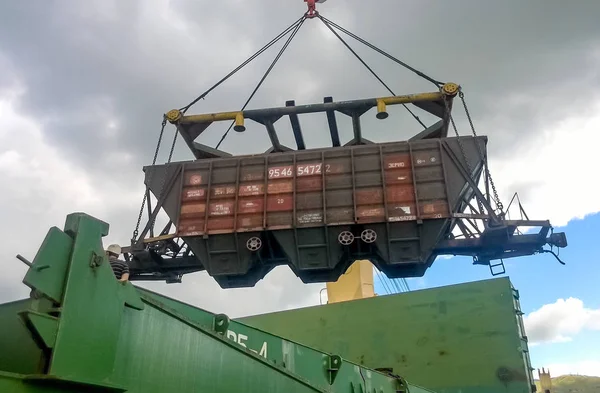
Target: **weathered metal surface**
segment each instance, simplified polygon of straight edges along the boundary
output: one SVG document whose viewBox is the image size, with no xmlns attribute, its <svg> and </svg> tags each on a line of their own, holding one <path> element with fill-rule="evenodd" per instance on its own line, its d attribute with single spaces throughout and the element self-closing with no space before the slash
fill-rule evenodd
<svg viewBox="0 0 600 393">
<path fill-rule="evenodd" d="M 0 304 L 0 370 L 8 372 L 17 373 L 35 374 L 42 371 L 42 358 L 43 354 L 26 327 L 21 321 L 18 314 L 33 307 L 33 300 L 24 300 L 22 301 Z"/>
<path fill-rule="evenodd" d="M 440 143 L 433 141 L 422 141 L 409 144 L 405 142 L 385 145 L 356 147 L 336 150 L 226 159 L 179 164 L 183 180 L 173 182 L 174 189 L 181 188 L 181 194 L 177 201 L 180 210 L 172 216 L 178 227 L 177 235 L 184 237 L 251 231 L 273 230 L 315 226 L 408 221 L 449 217 L 451 210 L 449 203 L 456 201 L 457 195 L 447 195 Z M 147 170 L 147 176 L 163 180 L 155 171 Z M 173 206 L 166 205 L 167 212 L 173 213 Z M 152 189 L 159 195 L 160 190 Z"/>
<path fill-rule="evenodd" d="M 533 377 L 529 369 L 530 365 L 527 344 L 520 315 L 518 293 L 512 289 L 509 279 L 502 278 L 398 294 L 241 318 L 239 321 L 324 351 L 331 351 L 370 368 L 389 368 L 416 384 L 425 384 L 436 392 L 447 393 L 528 393 L 532 391 Z"/>
<path fill-rule="evenodd" d="M 455 138 L 344 147 L 340 148 L 192 161 L 146 167 L 146 183 L 155 195 L 165 197 L 162 206 L 177 228 L 176 235 L 182 237 L 207 271 L 224 287 L 251 286 L 276 264 L 288 264 L 304 282 L 333 281 L 356 259 L 369 259 L 390 277 L 421 276 L 435 259 L 434 247 L 450 228 L 452 217 L 464 209 L 463 199 L 468 192 L 465 164 L 461 157 L 461 143 L 472 170 L 470 176 L 478 180 L 484 161 L 479 149 L 485 151 L 486 137 L 464 137 L 459 141 Z M 344 231 L 352 232 L 356 240 L 349 245 L 340 244 L 337 237 Z M 247 242 L 254 237 L 260 238 L 262 247 L 258 250 L 248 249 Z M 378 237 L 371 243 L 361 238 L 365 231 L 372 231 Z M 135 259 L 129 265 L 134 275 L 138 272 L 138 264 Z"/>
<path fill-rule="evenodd" d="M 333 282 L 356 260 L 368 259 L 388 276 L 393 278 L 422 276 L 438 255 L 472 255 L 475 265 L 488 265 L 493 276 L 504 273 L 503 259 L 551 251 L 544 247 L 566 247 L 565 234 L 550 234 L 552 227 L 546 220 L 537 232 L 524 233 L 515 229 L 533 224 L 528 218 L 515 223 L 508 223 L 487 166 L 486 140 L 472 129 L 473 137 L 447 137 L 453 100 L 460 89 L 455 83 L 441 85 L 439 92 L 373 99 L 335 102 L 327 96 L 323 103 L 298 106 L 289 100 L 285 107 L 185 116 L 185 111 L 170 110 L 166 118 L 175 125 L 197 160 L 147 167 L 145 182 L 158 201 L 150 207 L 150 193 L 147 188 L 148 220 L 140 233 L 138 221 L 130 247 L 123 248 L 133 280 L 161 280 L 180 283 L 184 274 L 205 270 L 223 287 L 251 287 L 277 265 L 287 264 L 305 282 Z M 441 119 L 405 142 L 373 143 L 363 137 L 361 118 L 375 107 L 378 120 L 388 118 L 387 106 L 409 102 Z M 245 131 L 244 118 L 264 125 L 273 146 L 262 154 L 234 157 L 228 153 L 207 147 L 195 141 L 213 122 L 234 120 L 234 131 Z M 332 142 L 330 148 L 307 150 L 299 121 L 299 114 L 325 112 Z M 298 152 L 280 144 L 274 124 L 284 117 L 289 117 Z M 337 113 L 351 118 L 353 138 L 342 147 L 336 119 Z M 155 219 L 163 209 L 171 220 L 158 237 L 153 234 Z M 337 237 L 350 231 L 356 240 L 340 245 Z M 481 191 L 479 187 L 481 173 L 485 173 Z M 164 241 L 166 233 L 173 236 Z"/>
<path fill-rule="evenodd" d="M 213 314 L 134 287 L 129 283 L 118 283 L 102 250 L 101 237 L 108 233 L 108 225 L 81 213 L 68 216 L 64 231 L 52 227 L 23 281 L 33 289 L 35 300 L 0 306 L 0 329 L 3 334 L 0 345 L 0 392 L 81 392 L 86 391 L 127 392 L 340 392 L 375 391 L 384 393 L 421 392 L 420 388 L 409 386 L 402 378 L 379 372 L 349 362 L 335 355 L 312 349 L 308 347 L 229 320 L 226 316 Z M 9 357 L 11 352 L 20 350 L 15 343 L 26 345 L 12 366 Z M 21 319 L 26 323 L 18 328 L 11 317 Z M 70 245 L 70 252 L 63 253 L 65 245 Z"/>
</svg>

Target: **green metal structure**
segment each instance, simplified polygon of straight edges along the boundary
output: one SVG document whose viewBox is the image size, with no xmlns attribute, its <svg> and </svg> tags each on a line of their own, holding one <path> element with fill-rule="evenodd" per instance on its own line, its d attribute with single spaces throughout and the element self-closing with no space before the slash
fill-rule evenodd
<svg viewBox="0 0 600 393">
<path fill-rule="evenodd" d="M 229 319 L 226 315 L 211 313 L 116 280 L 103 250 L 102 237 L 107 235 L 109 227 L 103 222 L 81 213 L 68 215 L 64 229 L 51 228 L 32 263 L 20 258 L 30 266 L 23 281 L 32 290 L 30 299 L 0 305 L 0 393 L 38 392 L 42 393 L 67 392 L 284 392 L 421 393 L 430 391 L 408 383 L 402 378 L 385 371 L 376 371 L 347 361 L 336 355 L 314 349 Z"/>
<path fill-rule="evenodd" d="M 412 382 L 424 385 L 440 393 L 531 393 L 535 388 L 528 351 L 527 339 L 523 329 L 518 293 L 507 278 L 494 279 L 378 297 L 241 318 L 239 321 L 327 352 L 331 351 L 364 366 L 374 368 L 391 368 Z"/>
</svg>

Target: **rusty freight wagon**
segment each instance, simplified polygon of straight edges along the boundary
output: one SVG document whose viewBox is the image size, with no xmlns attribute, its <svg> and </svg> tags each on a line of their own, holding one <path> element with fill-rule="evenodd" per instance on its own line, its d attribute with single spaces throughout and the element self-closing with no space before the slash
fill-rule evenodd
<svg viewBox="0 0 600 393">
<path fill-rule="evenodd" d="M 326 98 L 323 104 L 296 106 L 289 102 L 286 107 L 188 116 L 174 110 L 168 114 L 195 156 L 194 160 L 145 167 L 145 184 L 159 201 L 149 221 L 163 208 L 171 221 L 160 236 L 132 244 L 129 261 L 133 279 L 177 281 L 186 273 L 205 269 L 223 287 L 252 286 L 275 266 L 288 264 L 304 282 L 333 282 L 357 259 L 369 259 L 389 277 L 421 277 L 439 254 L 474 255 L 482 265 L 493 259 L 533 253 L 548 241 L 549 222 L 509 222 L 495 214 L 489 192 L 479 191 L 478 184 L 487 165 L 486 136 L 447 136 L 452 100 L 458 90 L 457 85 L 447 84 L 438 92 L 340 102 Z M 387 118 L 387 105 L 413 103 L 440 117 L 440 121 L 407 141 L 374 144 L 362 137 L 360 116 L 375 107 L 379 119 Z M 273 146 L 265 154 L 236 156 L 201 145 L 194 141 L 213 121 L 233 120 L 237 131 L 243 131 L 245 118 L 264 124 Z M 306 149 L 298 119 L 299 113 L 327 113 L 332 148 Z M 297 151 L 281 146 L 273 124 L 284 116 L 289 117 L 297 144 Z M 354 139 L 342 147 L 334 115 L 336 111 L 352 117 Z M 452 238 L 453 228 L 469 230 L 462 220 L 486 219 L 486 235 Z M 528 235 L 517 234 L 516 229 L 520 224 L 542 226 L 540 234 Z M 480 210 L 473 210 L 473 197 L 477 200 Z M 148 234 L 148 226 L 140 238 Z"/>
<path fill-rule="evenodd" d="M 184 238 L 212 276 L 245 275 L 262 260 L 289 258 L 292 268 L 306 281 L 334 280 L 340 269 L 345 270 L 350 262 L 358 258 L 369 258 L 389 276 L 421 275 L 434 258 L 433 249 L 440 236 L 449 225 L 452 214 L 457 211 L 467 189 L 460 170 L 460 150 L 456 138 L 345 147 L 323 150 L 271 154 L 170 164 L 168 189 L 163 207 L 176 224 L 177 235 Z M 486 137 L 463 138 L 462 143 L 479 173 L 483 161 L 478 158 L 475 142 L 485 147 Z M 158 193 L 163 180 L 157 174 L 166 169 L 160 166 L 147 171 L 151 190 Z"/>
<path fill-rule="evenodd" d="M 539 253 L 546 245 L 566 247 L 565 234 L 552 234 L 549 221 L 535 221 L 523 216 L 518 220 L 508 220 L 487 165 L 487 137 L 478 136 L 469 113 L 462 89 L 458 84 L 437 80 L 410 66 L 308 8 L 309 12 L 186 106 L 166 112 L 152 165 L 145 167 L 146 190 L 130 246 L 123 249 L 133 280 L 160 280 L 179 283 L 185 274 L 205 270 L 224 288 L 252 286 L 277 265 L 288 265 L 303 282 L 335 282 L 355 260 L 369 260 L 391 278 L 422 276 L 439 254 L 472 256 L 475 264 L 488 266 L 494 275 L 505 271 L 502 259 Z M 392 96 L 335 102 L 332 97 L 325 97 L 322 103 L 296 105 L 292 99 L 282 107 L 247 110 L 247 106 L 304 22 L 316 18 L 323 22 L 386 89 Z M 289 34 L 287 40 L 241 109 L 236 111 L 204 114 L 187 114 L 188 110 L 279 40 Z M 340 36 L 338 31 L 350 36 L 435 86 L 431 92 L 397 95 Z M 389 117 L 388 108 L 402 106 L 421 127 L 408 141 L 389 140 L 385 143 L 373 143 L 363 136 L 362 116 L 369 112 L 382 121 Z M 245 132 L 245 120 L 263 125 L 272 145 L 263 155 L 234 156 L 218 148 L 230 131 Z M 300 122 L 301 114 L 326 114 L 331 147 L 307 150 Z M 212 123 L 230 121 L 230 126 L 214 148 L 197 141 Z M 473 136 L 460 136 L 451 114 L 456 96 L 461 99 Z M 156 161 L 167 122 L 176 126 L 167 164 L 157 165 Z M 184 162 L 170 162 L 179 134 L 196 159 Z M 296 147 L 285 146 L 280 141 L 275 126 L 289 120 Z M 343 144 L 336 116 L 351 118 L 351 126 L 341 130 L 352 139 Z M 158 235 L 153 232 L 159 211 L 165 211 L 170 221 Z M 415 111 L 438 120 L 427 126 Z M 405 132 L 404 127 L 389 126 L 387 135 Z M 139 231 L 145 207 L 148 212 L 148 223 Z M 518 227 L 538 227 L 539 231 L 520 232 Z"/>
</svg>

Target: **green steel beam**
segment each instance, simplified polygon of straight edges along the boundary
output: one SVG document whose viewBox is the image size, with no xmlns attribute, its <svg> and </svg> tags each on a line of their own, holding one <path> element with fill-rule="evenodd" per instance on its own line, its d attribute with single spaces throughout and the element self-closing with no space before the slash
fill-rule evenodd
<svg viewBox="0 0 600 393">
<path fill-rule="evenodd" d="M 240 318 L 238 322 L 271 332 L 319 350 L 335 352 L 346 359 L 371 368 L 390 368 L 413 383 L 424 385 L 440 393 L 531 393 L 533 378 L 528 352 L 528 345 L 522 324 L 518 293 L 514 291 L 508 278 L 487 280 L 384 296 Z"/>
<path fill-rule="evenodd" d="M 41 393 L 97 391 L 104 392 L 263 392 L 330 392 L 375 393 L 426 392 L 421 387 L 408 385 L 402 377 L 372 370 L 347 361 L 335 355 L 313 349 L 230 320 L 224 315 L 216 315 L 135 287 L 129 283 L 121 284 L 115 278 L 102 248 L 102 237 L 108 234 L 108 224 L 78 212 L 67 217 L 64 231 L 51 228 L 23 281 L 32 288 L 33 299 L 15 307 L 0 307 L 0 317 L 6 316 L 6 311 L 14 312 L 13 317 L 20 316 L 29 335 L 27 342 L 35 344 L 40 351 L 28 351 L 30 358 L 17 368 L 7 367 L 8 359 L 0 360 L 0 391 Z M 6 340 L 0 352 L 19 350 L 10 344 L 10 336 L 24 333 L 23 327 L 6 324 Z"/>
</svg>

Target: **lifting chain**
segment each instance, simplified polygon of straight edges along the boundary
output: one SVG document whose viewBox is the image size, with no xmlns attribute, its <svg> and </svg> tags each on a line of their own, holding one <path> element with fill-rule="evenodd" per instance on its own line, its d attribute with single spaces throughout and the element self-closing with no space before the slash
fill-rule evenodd
<svg viewBox="0 0 600 393">
<path fill-rule="evenodd" d="M 501 216 L 504 212 L 503 204 L 500 199 L 494 182 L 491 174 L 489 170 L 489 166 L 487 162 L 487 157 L 485 157 L 485 168 L 486 174 L 490 182 L 492 189 L 494 199 Z M 477 137 L 477 134 L 464 97 L 464 92 L 461 90 L 459 90 L 459 97 L 461 100 L 474 137 Z M 480 147 L 477 142 L 477 147 L 479 151 L 481 158 L 484 158 Z"/>
<path fill-rule="evenodd" d="M 179 133 L 176 127 L 172 143 L 169 154 L 168 159 L 165 165 L 159 195 L 158 193 L 157 200 L 159 204 L 164 195 L 164 190 L 166 183 L 168 171 L 168 166 L 167 164 L 171 163 L 172 158 L 177 139 Z M 156 218 L 156 214 L 151 223 L 149 227 L 154 228 Z"/>
<path fill-rule="evenodd" d="M 139 234 L 139 227 L 141 223 L 142 218 L 144 209 L 147 202 L 149 203 L 147 200 L 149 186 L 147 185 L 146 186 L 143 199 L 138 216 L 135 228 L 132 235 L 132 242 L 136 241 Z M 156 148 L 154 154 L 152 163 L 153 167 L 156 163 L 161 144 L 167 122 L 167 117 L 163 115 L 163 119 L 159 136 Z M 152 174 L 148 180 L 147 184 L 151 183 Z M 169 158 L 169 162 L 173 152 L 173 148 L 172 147 L 171 152 Z M 177 137 L 177 131 L 176 134 Z"/>
<path fill-rule="evenodd" d="M 451 124 L 457 139 L 458 144 L 461 152 L 462 157 L 467 167 L 469 177 L 473 176 L 472 172 L 472 168 L 468 159 L 459 133 L 453 117 L 451 113 L 449 105 L 447 99 L 443 98 L 447 115 Z M 480 212 L 483 214 L 484 210 L 483 204 L 479 198 L 476 198 Z M 440 87 L 440 91 L 444 92 Z M 459 93 L 461 92 L 459 89 Z"/>
</svg>

